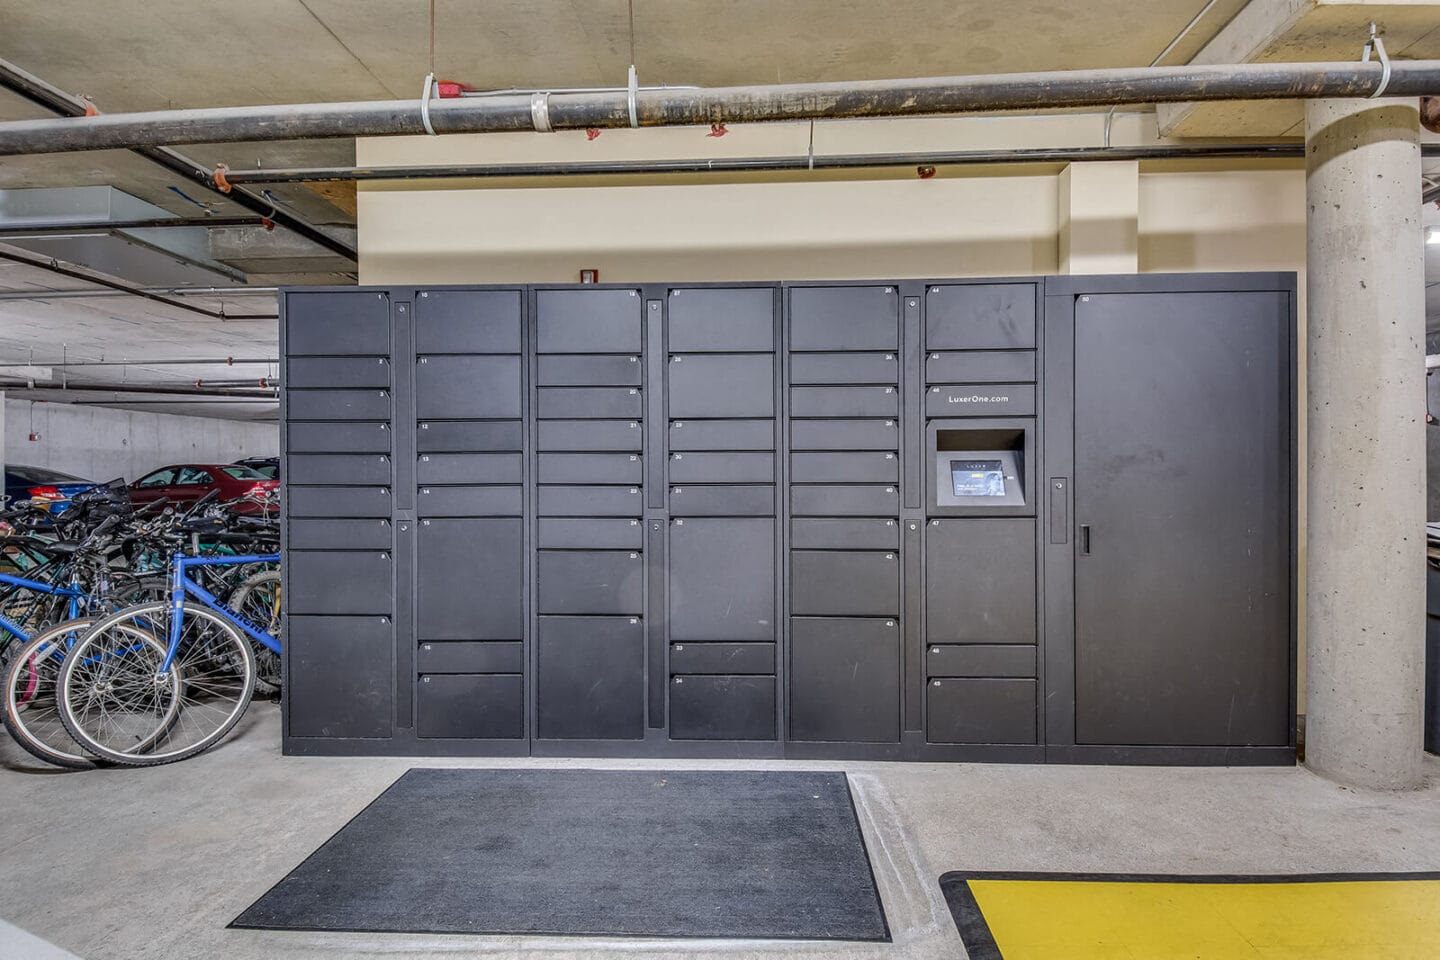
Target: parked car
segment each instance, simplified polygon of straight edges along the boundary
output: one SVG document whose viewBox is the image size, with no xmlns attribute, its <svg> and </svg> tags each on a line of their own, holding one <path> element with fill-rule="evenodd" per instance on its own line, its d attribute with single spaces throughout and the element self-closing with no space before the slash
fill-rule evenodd
<svg viewBox="0 0 1440 960">
<path fill-rule="evenodd" d="M 254 458 L 247 458 L 236 461 L 236 465 L 245 466 L 257 471 L 267 478 L 279 480 L 280 464 L 278 457 L 256 457 Z"/>
<path fill-rule="evenodd" d="M 33 499 L 37 504 L 47 503 L 49 513 L 60 513 L 69 506 L 71 498 L 80 492 L 99 486 L 96 482 L 79 478 L 56 470 L 8 463 L 5 468 L 5 493 L 11 502 Z"/>
<path fill-rule="evenodd" d="M 246 496 L 261 497 L 276 491 L 280 483 L 246 466 L 235 464 L 183 464 L 166 466 L 142 477 L 131 484 L 129 489 L 132 502 L 138 505 L 162 499 L 179 506 L 195 501 L 214 490 L 219 490 L 217 500 L 226 501 Z M 239 513 L 258 513 L 265 508 L 258 501 L 253 504 L 240 504 L 234 510 Z"/>
</svg>

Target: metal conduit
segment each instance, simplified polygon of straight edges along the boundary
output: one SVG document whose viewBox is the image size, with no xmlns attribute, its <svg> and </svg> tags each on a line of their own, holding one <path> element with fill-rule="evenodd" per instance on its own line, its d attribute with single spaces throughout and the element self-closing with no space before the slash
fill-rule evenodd
<svg viewBox="0 0 1440 960">
<path fill-rule="evenodd" d="M 1364 97 L 1382 93 L 1399 98 L 1440 93 L 1440 61 L 1392 61 L 1388 85 L 1380 62 L 1202 65 L 1029 73 L 835 83 L 781 84 L 686 90 L 603 92 L 427 100 L 428 122 L 436 134 L 630 127 L 633 101 L 636 127 L 840 118 L 895 117 L 1176 102 Z M 419 100 L 275 105 L 162 111 L 0 123 L 0 156 L 106 149 L 148 149 L 167 144 L 260 141 L 424 134 L 426 129 Z M 545 110 L 536 112 L 535 97 L 543 98 Z M 544 128 L 538 126 L 537 112 L 545 116 Z"/>
<path fill-rule="evenodd" d="M 1303 159 L 1303 142 L 1112 147 L 1028 148 L 1024 149 L 780 157 L 440 165 L 386 167 L 339 167 L 244 170 L 228 175 L 234 182 L 269 183 L 606 175 L 677 174 L 902 167 L 955 166 L 990 164 L 1058 163 L 1119 160 L 1179 160 L 1245 158 Z M 1424 156 L 1440 156 L 1440 144 L 1423 144 Z"/>
<path fill-rule="evenodd" d="M 273 390 L 262 392 L 260 388 L 243 389 L 232 387 L 213 387 L 173 386 L 158 384 L 127 384 L 110 381 L 85 381 L 67 380 L 64 385 L 38 384 L 33 387 L 9 387 L 13 390 L 48 390 L 70 392 L 89 392 L 114 394 L 161 395 L 244 398 L 252 402 L 261 403 L 275 402 L 277 395 Z"/>
<path fill-rule="evenodd" d="M 63 220 L 0 222 L 0 238 L 58 234 L 105 233 L 121 230 L 136 230 L 158 228 L 184 228 L 201 227 L 205 228 L 259 226 L 264 225 L 268 219 L 257 216 L 212 216 L 208 217 L 178 217 L 158 219 L 76 220 L 69 221 Z"/>
<path fill-rule="evenodd" d="M 58 367 L 65 370 L 78 367 L 145 367 L 167 365 L 218 365 L 231 366 L 254 365 L 275 365 L 280 362 L 280 358 L 246 358 L 222 357 L 220 358 L 128 360 L 71 361 L 64 360 L 47 362 L 27 360 L 26 364 L 35 363 L 42 366 Z M 0 362 L 0 369 L 7 365 Z"/>
<path fill-rule="evenodd" d="M 193 288 L 171 287 L 138 287 L 123 289 L 109 287 L 97 288 L 32 289 L 0 291 L 0 302 L 19 300 L 24 301 L 39 300 L 43 301 L 66 299 L 99 299 L 137 295 L 137 291 L 175 298 L 187 297 L 216 298 L 223 297 L 230 298 L 240 295 L 277 295 L 279 287 L 271 286 L 255 286 L 251 287 L 203 287 Z"/>
<path fill-rule="evenodd" d="M 278 320 L 278 314 L 228 314 L 221 310 L 213 310 L 175 298 L 151 292 L 144 288 L 64 265 L 55 259 L 21 254 L 7 250 L 0 250 L 0 259 L 35 267 L 65 277 L 89 282 L 114 290 L 173 307 L 214 320 L 231 321 Z M 37 296 L 33 299 L 45 299 Z"/>
</svg>

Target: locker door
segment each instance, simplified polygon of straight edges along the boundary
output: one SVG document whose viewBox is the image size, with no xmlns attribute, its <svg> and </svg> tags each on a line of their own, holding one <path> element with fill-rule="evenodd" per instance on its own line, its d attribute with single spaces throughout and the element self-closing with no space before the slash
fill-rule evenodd
<svg viewBox="0 0 1440 960">
<path fill-rule="evenodd" d="M 523 520 L 516 519 L 433 519 L 420 521 L 417 544 L 417 627 L 419 640 L 518 640 L 524 637 L 525 615 L 523 597 L 524 561 L 522 546 Z"/>
<path fill-rule="evenodd" d="M 1076 742 L 1128 745 L 1284 745 L 1288 742 L 1289 568 L 1288 300 L 1283 292 L 1094 294 L 1075 303 L 1075 494 Z"/>
<path fill-rule="evenodd" d="M 670 531 L 670 640 L 678 642 L 733 641 L 775 641 L 775 521 L 770 518 L 688 518 L 673 522 Z"/>
</svg>

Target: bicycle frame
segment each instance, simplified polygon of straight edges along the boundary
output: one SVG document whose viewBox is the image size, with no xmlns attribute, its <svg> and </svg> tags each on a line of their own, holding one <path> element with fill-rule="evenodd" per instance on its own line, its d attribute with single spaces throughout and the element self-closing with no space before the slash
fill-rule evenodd
<svg viewBox="0 0 1440 960">
<path fill-rule="evenodd" d="M 80 600 L 89 596 L 75 586 L 59 586 L 29 579 L 10 574 L 0 574 L 0 583 L 50 595 L 69 597 L 68 617 L 73 620 L 80 611 Z M 28 641 L 31 635 L 10 619 L 0 615 L 0 630 L 4 630 L 23 643 Z"/>
<path fill-rule="evenodd" d="M 172 561 L 171 586 L 171 616 L 166 656 L 160 668 L 161 675 L 168 672 L 178 651 L 183 626 L 185 597 L 189 595 L 222 618 L 241 630 L 254 640 L 277 654 L 281 652 L 280 641 L 239 614 L 225 606 L 219 599 L 187 575 L 188 570 L 197 567 L 280 562 L 280 554 L 227 556 L 223 557 L 194 557 L 176 553 Z"/>
</svg>

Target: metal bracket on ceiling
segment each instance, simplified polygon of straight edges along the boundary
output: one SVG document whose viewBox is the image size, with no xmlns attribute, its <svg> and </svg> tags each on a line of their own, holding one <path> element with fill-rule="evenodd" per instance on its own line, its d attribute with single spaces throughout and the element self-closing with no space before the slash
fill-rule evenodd
<svg viewBox="0 0 1440 960">
<path fill-rule="evenodd" d="M 537 132 L 546 133 L 554 131 L 549 116 L 549 92 L 536 92 L 531 95 L 530 109 L 533 129 Z"/>
<path fill-rule="evenodd" d="M 638 128 L 637 102 L 638 80 L 636 67 L 633 63 L 629 66 L 627 81 L 627 98 L 630 128 Z"/>
<path fill-rule="evenodd" d="M 431 122 L 429 112 L 431 95 L 434 85 L 435 74 L 431 72 L 426 75 L 420 100 L 420 111 L 423 127 L 428 135 L 435 136 L 436 132 Z"/>
<path fill-rule="evenodd" d="M 1374 92 L 1370 95 L 1370 99 L 1383 97 L 1391 78 L 1392 68 L 1383 40 L 1376 23 L 1372 21 L 1369 27 L 1370 32 L 1369 37 L 1363 48 L 1362 62 L 1370 62 L 1372 53 L 1376 55 L 1383 68 L 1380 83 Z"/>
</svg>

